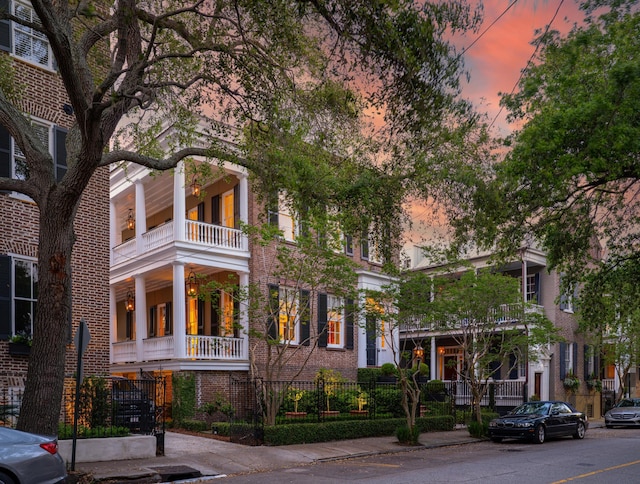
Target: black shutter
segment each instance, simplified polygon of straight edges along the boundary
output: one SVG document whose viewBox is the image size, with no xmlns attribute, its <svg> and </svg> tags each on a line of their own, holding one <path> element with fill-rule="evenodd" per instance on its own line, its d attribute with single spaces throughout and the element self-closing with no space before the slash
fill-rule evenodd
<svg viewBox="0 0 640 484">
<path fill-rule="evenodd" d="M 578 374 L 578 370 L 577 372 L 578 364 L 578 344 L 573 342 L 572 347 L 573 354 L 572 367 L 572 372 L 576 377 Z"/>
<path fill-rule="evenodd" d="M 198 335 L 203 335 L 205 334 L 204 327 L 204 320 L 205 322 L 204 313 L 204 301 L 200 299 L 198 299 L 197 304 L 197 312 L 198 310 L 197 319 L 197 326 L 198 324 L 197 331 Z"/>
<path fill-rule="evenodd" d="M 327 327 L 327 295 L 322 293 L 318 295 L 318 305 L 317 309 L 318 313 L 318 323 L 317 327 L 318 335 L 318 347 L 327 347 Z"/>
<path fill-rule="evenodd" d="M 204 202 L 200 202 L 197 206 L 197 213 L 198 221 L 203 222 L 205 221 L 204 212 L 205 214 L 205 206 Z"/>
<path fill-rule="evenodd" d="M 0 340 L 6 340 L 11 336 L 12 330 L 11 293 L 11 257 L 2 254 L 0 257 Z"/>
<path fill-rule="evenodd" d="M 221 295 L 220 290 L 217 290 L 213 296 L 211 302 L 211 334 L 214 336 L 220 336 L 220 307 Z"/>
<path fill-rule="evenodd" d="M 6 20 L 2 20 L 0 23 L 0 50 L 11 52 L 11 25 L 10 21 Z M 8 13 L 10 11 L 9 6 L 9 0 L 0 0 L 0 10 Z"/>
<path fill-rule="evenodd" d="M 0 177 L 7 178 L 11 178 L 11 137 L 8 131 L 2 126 L 0 126 Z M 0 191 L 0 193 L 7 193 L 7 191 Z"/>
<path fill-rule="evenodd" d="M 558 345 L 560 346 L 559 351 L 559 362 L 560 372 L 559 376 L 561 380 L 564 380 L 565 376 L 566 376 L 567 370 L 565 362 L 565 357 L 567 349 L 566 347 L 566 343 L 562 342 Z"/>
<path fill-rule="evenodd" d="M 369 242 L 367 234 L 363 234 L 361 240 L 360 238 L 361 259 L 366 260 L 370 259 L 369 258 Z"/>
<path fill-rule="evenodd" d="M 234 205 L 234 224 L 233 228 L 238 229 L 240 226 L 240 187 L 238 183 L 233 189 Z"/>
<path fill-rule="evenodd" d="M 501 378 L 501 365 L 500 361 L 497 360 L 493 360 L 489 362 L 489 364 L 490 376 L 495 380 L 500 380 Z"/>
<path fill-rule="evenodd" d="M 152 337 L 156 335 L 157 310 L 157 306 L 152 306 L 149 310 L 149 337 Z"/>
<path fill-rule="evenodd" d="M 220 196 L 216 195 L 211 198 L 212 216 L 212 224 L 217 225 L 221 225 L 221 219 L 220 200 Z"/>
<path fill-rule="evenodd" d="M 172 319 L 173 314 L 172 311 L 172 302 L 170 301 L 165 303 L 165 319 L 166 317 L 165 324 L 165 335 L 168 335 L 173 334 Z"/>
<path fill-rule="evenodd" d="M 267 328 L 267 335 L 270 340 L 275 341 L 279 341 L 278 331 L 279 319 L 279 289 L 278 285 L 270 285 L 268 287 L 268 305 Z"/>
<path fill-rule="evenodd" d="M 585 344 L 583 348 L 584 371 L 583 375 L 585 380 L 589 379 L 590 376 L 589 371 L 589 360 L 590 356 L 588 356 L 592 353 L 590 350 L 590 346 Z"/>
<path fill-rule="evenodd" d="M 133 312 L 131 311 L 127 311 L 126 313 L 125 334 L 126 339 L 131 340 L 133 340 Z"/>
<path fill-rule="evenodd" d="M 345 240 L 344 238 L 345 244 L 345 251 L 346 255 L 352 256 L 353 254 L 353 237 L 350 235 L 345 235 Z"/>
<path fill-rule="evenodd" d="M 354 328 L 355 310 L 354 301 L 351 299 L 346 299 L 346 312 L 345 316 L 346 328 L 345 327 L 346 335 L 346 349 L 354 349 Z"/>
<path fill-rule="evenodd" d="M 311 307 L 310 302 L 310 291 L 306 290 L 300 290 L 299 296 L 300 298 L 300 328 L 301 344 L 305 346 L 310 346 L 310 341 Z"/>
<path fill-rule="evenodd" d="M 267 204 L 268 216 L 268 223 L 273 226 L 278 227 L 279 225 L 279 195 L 277 191 L 273 192 L 275 193 L 270 194 Z"/>
<path fill-rule="evenodd" d="M 535 283 L 534 281 L 535 287 L 535 303 L 539 305 L 542 305 L 541 295 L 540 286 L 540 273 L 536 273 L 534 277 Z"/>
<path fill-rule="evenodd" d="M 60 182 L 66 173 L 67 171 L 67 155 L 65 142 L 67 134 L 67 130 L 54 125 L 54 173 L 56 181 Z"/>
</svg>

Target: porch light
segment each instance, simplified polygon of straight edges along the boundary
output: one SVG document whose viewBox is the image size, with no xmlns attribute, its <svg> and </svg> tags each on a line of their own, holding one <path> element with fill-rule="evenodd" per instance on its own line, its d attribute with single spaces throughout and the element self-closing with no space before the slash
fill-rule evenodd
<svg viewBox="0 0 640 484">
<path fill-rule="evenodd" d="M 439 347 L 438 350 L 438 354 L 440 355 L 444 355 L 445 353 L 445 348 L 443 347 Z"/>
<path fill-rule="evenodd" d="M 422 360 L 424 356 L 424 349 L 421 347 L 417 347 L 413 349 L 414 353 L 414 358 L 417 359 Z"/>
<path fill-rule="evenodd" d="M 135 228 L 135 219 L 133 215 L 133 209 L 130 208 L 129 211 L 126 221 L 127 225 L 127 228 L 130 230 L 134 230 Z"/>
<path fill-rule="evenodd" d="M 186 281 L 186 293 L 188 297 L 196 297 L 198 293 L 198 284 L 196 278 L 195 273 L 191 270 Z"/>
<path fill-rule="evenodd" d="M 201 185 L 198 181 L 194 176 L 191 186 L 192 195 L 197 197 L 200 195 L 201 191 Z"/>
<path fill-rule="evenodd" d="M 126 297 L 125 307 L 127 312 L 131 312 L 135 310 L 135 301 L 134 296 L 131 290 L 128 290 Z"/>
</svg>

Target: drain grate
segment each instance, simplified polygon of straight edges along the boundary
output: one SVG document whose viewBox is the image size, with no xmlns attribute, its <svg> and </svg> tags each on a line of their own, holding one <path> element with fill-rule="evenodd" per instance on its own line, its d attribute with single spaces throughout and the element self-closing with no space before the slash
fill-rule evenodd
<svg viewBox="0 0 640 484">
<path fill-rule="evenodd" d="M 157 473 L 163 481 L 168 482 L 193 478 L 202 477 L 202 473 L 198 470 L 184 465 L 175 465 L 173 466 L 150 467 L 150 469 Z"/>
</svg>

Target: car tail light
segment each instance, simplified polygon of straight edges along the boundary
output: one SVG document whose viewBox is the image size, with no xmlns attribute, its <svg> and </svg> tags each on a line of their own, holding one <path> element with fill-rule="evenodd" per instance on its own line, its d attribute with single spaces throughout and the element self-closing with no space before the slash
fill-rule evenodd
<svg viewBox="0 0 640 484">
<path fill-rule="evenodd" d="M 40 444 L 40 447 L 48 452 L 53 455 L 57 454 L 58 448 L 57 442 L 46 442 L 48 443 L 44 443 Z"/>
</svg>

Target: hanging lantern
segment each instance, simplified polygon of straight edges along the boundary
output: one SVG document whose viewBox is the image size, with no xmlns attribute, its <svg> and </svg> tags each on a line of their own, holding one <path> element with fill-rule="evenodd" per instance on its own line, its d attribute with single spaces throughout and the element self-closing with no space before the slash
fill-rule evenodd
<svg viewBox="0 0 640 484">
<path fill-rule="evenodd" d="M 198 293 L 198 285 L 195 273 L 191 270 L 185 283 L 186 287 L 186 293 L 188 297 L 196 297 Z"/>
<path fill-rule="evenodd" d="M 197 179 L 197 178 L 194 177 L 191 187 L 192 195 L 197 197 L 200 196 L 201 190 L 201 186 Z"/>
<path fill-rule="evenodd" d="M 131 312 L 135 310 L 135 299 L 133 294 L 131 290 L 129 290 L 126 296 L 125 307 L 128 312 Z"/>
<path fill-rule="evenodd" d="M 127 219 L 126 218 L 127 228 L 130 230 L 134 230 L 135 228 L 135 218 L 133 214 L 133 211 L 130 207 L 129 211 Z"/>
</svg>

